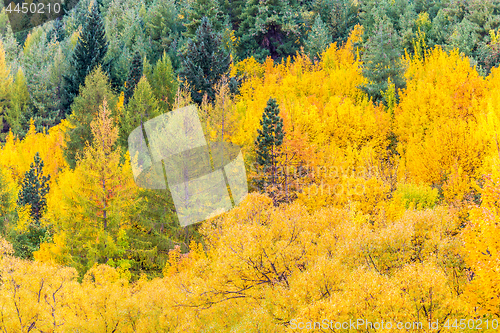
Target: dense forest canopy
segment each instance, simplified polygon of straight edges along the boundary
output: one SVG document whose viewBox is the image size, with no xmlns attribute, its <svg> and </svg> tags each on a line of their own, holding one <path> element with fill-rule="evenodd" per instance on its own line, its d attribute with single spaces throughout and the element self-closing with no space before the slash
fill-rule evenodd
<svg viewBox="0 0 500 333">
<path fill-rule="evenodd" d="M 305 0 L 82 0 L 68 2 L 64 16 L 35 26 L 28 21 L 10 22 L 7 1 L 0 13 L 0 332 L 252 332 L 337 331 L 335 324 L 353 321 L 393 323 L 386 331 L 431 331 L 429 322 L 445 331 L 496 331 L 500 317 L 500 223 L 500 140 L 500 0 Z M 129 152 L 129 134 L 138 129 L 144 133 L 147 121 L 194 104 L 207 140 L 241 147 L 250 194 L 233 209 L 202 222 L 181 228 L 171 190 L 140 188 L 133 177 L 138 158 Z"/>
</svg>

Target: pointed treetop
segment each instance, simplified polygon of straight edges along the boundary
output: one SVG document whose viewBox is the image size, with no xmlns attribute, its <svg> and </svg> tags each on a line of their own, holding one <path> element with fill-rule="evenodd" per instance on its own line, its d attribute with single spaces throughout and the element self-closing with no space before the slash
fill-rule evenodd
<svg viewBox="0 0 500 333">
<path fill-rule="evenodd" d="M 115 123 L 113 118 L 111 117 L 111 113 L 106 100 L 104 100 L 102 105 L 99 107 L 99 111 L 94 120 L 90 123 L 92 134 L 94 138 L 93 142 L 96 146 L 105 151 L 110 151 L 116 142 L 118 138 L 118 128 Z"/>
</svg>

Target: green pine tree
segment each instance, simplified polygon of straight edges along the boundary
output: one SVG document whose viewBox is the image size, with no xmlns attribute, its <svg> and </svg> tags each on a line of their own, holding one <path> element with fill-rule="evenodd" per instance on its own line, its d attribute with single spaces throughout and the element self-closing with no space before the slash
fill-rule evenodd
<svg viewBox="0 0 500 333">
<path fill-rule="evenodd" d="M 196 37 L 190 40 L 183 64 L 181 75 L 188 84 L 194 101 L 201 104 L 204 94 L 208 94 L 208 98 L 211 102 L 215 97 L 214 86 L 218 83 L 222 76 L 228 73 L 231 61 L 230 55 L 225 51 L 221 41 L 221 35 L 213 31 L 210 21 L 205 16 L 196 32 Z"/>
<path fill-rule="evenodd" d="M 115 91 L 124 91 L 128 73 L 130 69 L 131 58 L 130 51 L 126 46 L 122 45 L 122 42 L 118 40 L 114 40 L 110 42 L 110 43 L 107 55 L 106 56 L 104 62 L 113 61 L 113 66 L 110 66 L 109 76 L 112 86 Z"/>
<path fill-rule="evenodd" d="M 171 58 L 174 68 L 177 69 L 181 66 L 177 53 L 183 42 L 182 33 L 187 29 L 182 25 L 188 20 L 179 18 L 180 13 L 176 5 L 175 0 L 155 0 L 149 8 L 145 18 L 145 24 L 147 36 L 151 39 L 152 47 L 152 52 L 148 59 L 154 63 L 159 59 L 165 51 Z"/>
<path fill-rule="evenodd" d="M 0 141 L 4 141 L 6 136 L 9 131 L 8 115 L 11 96 L 12 84 L 13 80 L 10 73 L 10 69 L 6 63 L 5 54 L 3 47 L 3 44 L 0 39 Z"/>
<path fill-rule="evenodd" d="M 153 118 L 161 114 L 158 102 L 154 95 L 151 87 L 147 79 L 143 76 L 139 82 L 133 96 L 125 108 L 122 116 L 120 120 L 119 135 L 120 133 L 119 143 L 124 149 L 126 151 L 128 144 L 128 136 L 134 129 L 148 120 Z"/>
<path fill-rule="evenodd" d="M 178 87 L 178 82 L 173 70 L 172 63 L 169 56 L 164 52 L 162 57 L 156 64 L 153 70 L 149 73 L 146 72 L 147 68 L 145 63 L 145 74 L 150 84 L 154 94 L 159 103 L 159 105 L 163 112 L 169 111 L 174 102 Z"/>
<path fill-rule="evenodd" d="M 5 51 L 5 56 L 7 61 L 13 70 L 18 66 L 18 56 L 21 48 L 16 39 L 12 30 L 8 15 L 3 7 L 0 13 L 0 36 L 2 36 L 2 41 Z"/>
<path fill-rule="evenodd" d="M 129 100 L 133 95 L 137 85 L 143 74 L 143 67 L 142 58 L 139 52 L 136 52 L 132 60 L 130 67 L 129 73 L 127 78 L 125 91 L 124 96 L 124 103 L 127 104 Z"/>
<path fill-rule="evenodd" d="M 363 74 L 368 81 L 365 85 L 361 87 L 375 102 L 379 102 L 384 101 L 383 94 L 388 89 L 389 79 L 395 86 L 396 92 L 405 86 L 405 82 L 403 74 L 404 70 L 401 59 L 400 46 L 400 39 L 397 33 L 393 28 L 392 23 L 386 19 L 381 19 L 378 24 L 373 36 L 369 38 L 366 46 L 366 50 L 363 56 L 363 64 L 364 62 Z"/>
<path fill-rule="evenodd" d="M 251 56 L 262 62 L 269 56 L 274 60 L 281 60 L 289 56 L 294 56 L 302 44 L 303 30 L 301 11 L 294 0 L 269 0 L 265 1 L 257 0 L 248 0 L 240 18 L 241 23 L 236 36 L 240 38 L 238 49 L 239 58 L 244 59 Z"/>
<path fill-rule="evenodd" d="M 108 49 L 108 43 L 106 37 L 105 30 L 97 4 L 93 2 L 89 12 L 87 13 L 86 20 L 71 59 L 72 69 L 71 74 L 65 77 L 66 82 L 64 108 L 68 114 L 70 110 L 70 106 L 79 92 L 80 88 L 88 74 L 98 66 L 101 65 L 107 73 L 109 69 L 109 64 L 105 64 L 103 60 Z"/>
<path fill-rule="evenodd" d="M 104 100 L 106 100 L 110 109 L 114 111 L 118 97 L 114 94 L 107 76 L 99 66 L 85 78 L 85 84 L 82 88 L 80 94 L 75 99 L 71 107 L 71 114 L 69 120 L 72 128 L 67 131 L 66 136 L 66 143 L 67 147 L 64 152 L 66 160 L 72 169 L 76 166 L 77 155 L 81 155 L 87 144 L 92 144 L 93 139 L 91 131 L 90 124 L 98 112 Z"/>
<path fill-rule="evenodd" d="M 50 179 L 50 175 L 46 176 L 42 173 L 44 164 L 37 151 L 34 158 L 34 163 L 30 164 L 30 169 L 25 173 L 19 193 L 17 203 L 18 207 L 23 207 L 27 205 L 31 206 L 30 214 L 32 221 L 29 225 L 26 232 L 18 232 L 13 236 L 14 240 L 13 244 L 16 255 L 22 258 L 31 259 L 33 252 L 39 249 L 41 242 L 48 236 L 48 232 L 47 228 L 41 225 L 40 221 L 46 209 L 46 197 L 50 188 L 49 183 Z"/>
<path fill-rule="evenodd" d="M 110 79 L 115 90 L 123 90 L 129 71 L 131 62 L 131 58 L 135 54 L 135 50 L 140 50 L 141 54 L 149 52 L 149 43 L 145 43 L 146 36 L 145 25 L 143 21 L 142 10 L 145 11 L 144 4 L 123 0 L 112 0 L 106 10 L 106 14 L 102 13 L 105 25 L 107 39 L 109 43 L 108 50 L 104 61 L 108 62 L 112 61 L 113 65 L 110 69 Z"/>
<path fill-rule="evenodd" d="M 25 174 L 22 183 L 21 189 L 19 193 L 17 202 L 18 206 L 24 206 L 28 204 L 31 206 L 31 216 L 35 222 L 39 223 L 46 206 L 46 196 L 49 190 L 50 175 L 46 176 L 43 173 L 44 161 L 40 158 L 40 154 L 37 152 L 34 157 L 34 163 L 31 163 L 30 168 Z"/>
<path fill-rule="evenodd" d="M 320 14 L 318 14 L 306 41 L 305 42 L 305 50 L 311 59 L 318 58 L 321 54 L 332 42 L 332 37 L 329 32 L 327 26 L 323 22 L 321 18 Z"/>
<path fill-rule="evenodd" d="M 47 42 L 54 41 L 58 42 L 62 42 L 64 40 L 65 36 L 64 24 L 61 18 L 60 18 L 53 20 L 53 24 L 52 26 L 47 33 Z"/>
<path fill-rule="evenodd" d="M 188 11 L 187 21 L 186 25 L 185 23 L 186 31 L 183 35 L 187 38 L 193 38 L 196 36 L 196 32 L 198 28 L 201 24 L 203 17 L 207 17 L 212 23 L 212 28 L 216 31 L 222 31 L 223 15 L 220 10 L 218 0 L 194 0 L 191 5 Z"/>
<path fill-rule="evenodd" d="M 264 189 L 264 181 L 273 185 L 277 183 L 277 159 L 279 156 L 279 148 L 283 142 L 285 134 L 283 127 L 283 120 L 279 114 L 279 106 L 274 98 L 269 98 L 260 123 L 263 129 L 258 129 L 258 135 L 255 142 L 257 155 L 256 162 L 264 173 L 264 178 L 258 182 L 258 186 L 262 189 Z"/>
<path fill-rule="evenodd" d="M 148 58 L 146 57 L 144 57 L 143 60 L 143 74 L 149 79 L 147 80 L 151 80 L 151 76 L 153 72 L 153 67 L 150 62 Z"/>
</svg>

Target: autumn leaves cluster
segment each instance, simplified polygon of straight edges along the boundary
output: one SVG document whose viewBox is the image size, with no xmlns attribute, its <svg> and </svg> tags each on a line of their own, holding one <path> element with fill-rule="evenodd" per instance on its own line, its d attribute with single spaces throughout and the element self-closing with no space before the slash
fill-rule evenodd
<svg viewBox="0 0 500 333">
<path fill-rule="evenodd" d="M 4 186 L 0 192 L 10 198 L 0 212 L 16 210 L 14 198 L 36 150 L 45 161 L 44 171 L 52 176 L 45 221 L 54 227 L 54 239 L 42 244 L 33 262 L 12 257 L 12 246 L 0 237 L 0 327 L 7 331 L 96 331 L 145 332 L 158 331 L 265 332 L 291 331 L 290 321 L 355 320 L 412 322 L 443 321 L 449 318 L 496 318 L 500 315 L 498 221 L 499 212 L 500 151 L 498 139 L 500 70 L 494 68 L 488 77 L 481 76 L 459 52 L 446 52 L 438 48 L 425 50 L 421 56 L 404 56 L 406 88 L 398 92 L 390 87 L 383 93 L 391 103 L 376 105 L 358 88 L 365 83 L 354 44 L 362 32 L 356 28 L 347 44 L 340 48 L 333 44 L 322 55 L 321 62 L 313 63 L 302 53 L 278 65 L 269 59 L 263 65 L 248 57 L 231 68 L 246 78 L 235 97 L 219 86 L 214 103 L 203 102 L 199 109 L 205 132 L 212 137 L 220 137 L 242 146 L 248 169 L 255 160 L 254 144 L 262 113 L 270 97 L 277 99 L 286 134 L 281 149 L 293 157 L 293 165 L 303 167 L 304 186 L 295 189 L 296 200 L 276 206 L 268 193 L 251 193 L 238 208 L 197 226 L 201 239 L 188 243 L 188 250 L 172 245 L 160 270 L 163 274 L 153 279 L 137 274 L 142 259 L 145 267 L 159 266 L 158 254 L 142 252 L 149 248 L 138 245 L 140 230 L 149 230 L 133 211 L 151 202 L 137 195 L 128 160 L 122 161 L 111 143 L 117 136 L 112 116 L 104 104 L 92 124 L 92 135 L 103 138 L 87 148 L 76 168 L 69 169 L 63 157 L 66 121 L 44 134 L 31 130 L 23 141 L 10 136 L 0 151 L 0 163 Z M 334 186 L 358 184 L 364 191 L 350 193 L 318 191 L 319 186 Z M 341 173 L 312 172 L 321 168 L 370 171 Z M 91 259 L 104 257 L 117 258 L 105 265 Z M 179 90 L 176 103 L 186 103 L 190 100 Z M 104 194 L 108 197 L 106 209 L 99 200 Z M 102 179 L 108 186 L 103 194 Z M 256 175 L 249 174 L 250 184 Z"/>
</svg>

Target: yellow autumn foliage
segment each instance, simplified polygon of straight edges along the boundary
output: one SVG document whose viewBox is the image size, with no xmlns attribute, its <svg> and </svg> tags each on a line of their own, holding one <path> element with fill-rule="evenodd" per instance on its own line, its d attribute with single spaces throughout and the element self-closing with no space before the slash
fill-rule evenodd
<svg viewBox="0 0 500 333">
<path fill-rule="evenodd" d="M 498 240 L 498 235 L 500 231 L 500 227 L 498 221 L 500 214 L 499 198 L 500 194 L 498 163 L 499 159 L 496 159 L 497 164 L 497 168 L 494 173 L 485 177 L 485 184 L 482 191 L 482 201 L 480 206 L 472 209 L 470 222 L 467 226 L 463 234 L 465 244 L 464 249 L 465 262 L 469 265 L 472 280 L 466 289 L 466 294 L 471 304 L 477 307 L 479 313 L 493 315 L 497 318 L 500 314 L 500 244 Z"/>
<path fill-rule="evenodd" d="M 327 208 L 311 213 L 299 203 L 276 208 L 267 196 L 251 194 L 241 205 L 226 215 L 204 223 L 201 230 L 207 243 L 205 250 L 193 243 L 191 252 L 185 255 L 176 250 L 172 251 L 165 277 L 148 281 L 144 279 L 131 283 L 121 277 L 119 271 L 106 265 L 96 265 L 88 271 L 81 282 L 76 281 L 75 270 L 38 262 L 26 262 L 8 256 L 2 258 L 1 272 L 11 281 L 0 285 L 0 301 L 4 310 L 0 312 L 0 320 L 10 314 L 19 320 L 0 327 L 7 329 L 19 329 L 32 325 L 46 330 L 53 329 L 54 322 L 65 330 L 102 331 L 112 327 L 121 332 L 177 331 L 226 331 L 245 332 L 262 330 L 278 332 L 293 332 L 290 323 L 304 321 L 320 321 L 327 318 L 338 321 L 360 318 L 375 321 L 443 321 L 448 316 L 465 316 L 469 314 L 467 306 L 454 287 L 453 256 L 461 246 L 449 232 L 455 229 L 457 219 L 443 207 L 436 211 L 410 212 L 395 223 L 373 228 L 347 209 Z"/>
<path fill-rule="evenodd" d="M 35 155 L 38 151 L 44 163 L 43 173 L 51 175 L 51 179 L 56 179 L 59 172 L 68 166 L 64 158 L 63 151 L 65 146 L 64 139 L 64 132 L 69 126 L 68 122 L 64 120 L 58 125 L 50 129 L 48 133 L 37 133 L 32 119 L 29 130 L 25 138 L 21 140 L 15 136 L 10 132 L 3 147 L 0 147 L 0 168 L 8 168 L 11 172 L 12 176 L 16 183 L 20 184 L 24 175 L 29 169 Z"/>
<path fill-rule="evenodd" d="M 480 129 L 478 122 L 483 112 L 482 100 L 489 94 L 487 81 L 479 75 L 475 69 L 470 67 L 469 60 L 459 55 L 458 51 L 447 53 L 438 47 L 427 53 L 424 59 L 407 59 L 409 66 L 405 75 L 407 79 L 407 88 L 402 92 L 399 103 L 395 110 L 395 131 L 400 141 L 398 148 L 404 166 L 401 170 L 401 176 L 411 182 L 435 185 L 442 185 L 454 177 L 468 177 L 469 187 L 474 179 L 478 179 L 484 171 L 483 161 L 488 149 L 488 140 Z M 458 189 L 447 195 L 447 199 L 459 195 L 462 190 Z"/>
<path fill-rule="evenodd" d="M 499 229 L 500 147 L 498 135 L 500 128 L 500 69 L 493 69 L 489 77 L 482 77 L 458 51 L 446 52 L 439 48 L 425 51 L 425 56 L 407 57 L 406 86 L 388 108 L 373 104 L 358 87 L 364 82 L 355 44 L 363 30 L 357 26 L 345 46 L 330 45 L 316 65 L 301 53 L 277 65 L 269 58 L 263 65 L 250 58 L 233 65 L 231 72 L 245 77 L 238 96 L 230 97 L 220 85 L 215 105 L 203 105 L 200 111 L 210 139 L 222 138 L 242 146 L 247 164 L 254 160 L 254 144 L 262 113 L 270 96 L 277 99 L 286 134 L 282 149 L 288 156 L 295 156 L 289 172 L 306 174 L 292 177 L 297 198 L 277 206 L 267 194 L 251 193 L 235 209 L 203 222 L 197 228 L 203 240 L 190 243 L 187 252 L 174 245 L 160 277 L 149 280 L 144 276 L 131 282 L 126 263 L 90 264 L 84 275 L 69 266 L 101 245 L 103 259 L 125 241 L 125 231 L 132 227 L 135 205 L 148 205 L 148 200 L 138 200 L 127 153 L 124 164 L 112 148 L 116 133 L 112 120 L 105 115 L 93 129 L 102 140 L 89 148 L 74 170 L 67 168 L 62 156 L 65 122 L 46 133 L 35 133 L 33 126 L 23 141 L 10 136 L 0 151 L 0 169 L 9 195 L 8 206 L 15 206 L 15 192 L 35 152 L 39 151 L 51 180 L 44 223 L 56 229 L 51 243 L 42 243 L 32 262 L 13 258 L 13 247 L 0 236 L 0 332 L 299 332 L 308 323 L 326 323 L 328 327 L 311 331 L 341 331 L 333 324 L 354 321 L 394 323 L 386 332 L 432 332 L 427 323 L 438 321 L 441 329 L 448 319 L 492 320 L 500 317 Z M 187 90 L 178 90 L 176 108 L 191 104 Z M 396 323 L 422 323 L 422 327 L 396 328 Z M 26 214 L 19 207 L 19 227 L 25 226 Z M 456 326 L 442 331 L 471 331 Z M 218 127 L 222 118 L 228 127 Z M 377 329 L 362 328 L 369 333 Z"/>
</svg>

